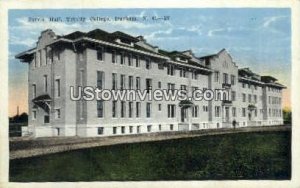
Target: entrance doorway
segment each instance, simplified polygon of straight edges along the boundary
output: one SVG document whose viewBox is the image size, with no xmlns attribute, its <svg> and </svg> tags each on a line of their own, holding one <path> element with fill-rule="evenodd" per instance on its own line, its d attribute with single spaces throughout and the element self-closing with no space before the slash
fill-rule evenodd
<svg viewBox="0 0 300 188">
<path fill-rule="evenodd" d="M 187 120 L 187 108 L 182 107 L 181 110 L 181 122 L 186 122 Z"/>
<path fill-rule="evenodd" d="M 229 107 L 225 107 L 225 121 L 228 122 L 229 122 Z"/>
</svg>

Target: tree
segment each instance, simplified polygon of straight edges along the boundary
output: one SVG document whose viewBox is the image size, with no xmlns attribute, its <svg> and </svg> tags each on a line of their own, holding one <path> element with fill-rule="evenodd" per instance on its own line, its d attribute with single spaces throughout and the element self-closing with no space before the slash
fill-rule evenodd
<svg viewBox="0 0 300 188">
<path fill-rule="evenodd" d="M 284 109 L 283 112 L 283 116 L 284 124 L 290 124 L 291 126 L 292 120 L 292 114 L 291 110 L 287 109 Z"/>
</svg>

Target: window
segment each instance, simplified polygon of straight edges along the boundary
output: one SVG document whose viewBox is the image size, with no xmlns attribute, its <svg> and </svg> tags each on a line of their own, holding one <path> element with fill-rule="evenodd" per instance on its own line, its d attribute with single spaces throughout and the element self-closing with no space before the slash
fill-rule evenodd
<svg viewBox="0 0 300 188">
<path fill-rule="evenodd" d="M 257 95 L 254 95 L 254 103 L 257 103 Z"/>
<path fill-rule="evenodd" d="M 140 67 L 139 57 L 137 56 L 135 56 L 134 59 L 135 65 L 136 67 Z"/>
<path fill-rule="evenodd" d="M 242 117 L 246 117 L 246 108 L 242 108 Z"/>
<path fill-rule="evenodd" d="M 198 105 L 197 105 L 193 107 L 192 110 L 192 117 L 197 118 L 198 117 L 199 107 Z"/>
<path fill-rule="evenodd" d="M 140 77 L 136 77 L 136 90 L 140 90 Z"/>
<path fill-rule="evenodd" d="M 32 87 L 32 97 L 35 98 L 36 98 L 36 84 L 33 84 Z"/>
<path fill-rule="evenodd" d="M 170 92 L 171 90 L 173 94 L 175 91 L 175 84 L 171 83 L 168 83 L 168 89 Z"/>
<path fill-rule="evenodd" d="M 215 106 L 215 117 L 220 117 L 220 106 Z"/>
<path fill-rule="evenodd" d="M 113 118 L 117 117 L 117 101 L 115 100 L 113 101 L 112 102 L 112 116 Z"/>
<path fill-rule="evenodd" d="M 125 75 L 122 74 L 120 80 L 120 89 L 123 90 L 124 90 L 126 86 L 124 85 L 126 84 L 125 79 Z"/>
<path fill-rule="evenodd" d="M 129 106 L 129 113 L 128 111 L 129 115 L 128 114 L 129 118 L 132 118 L 133 116 L 133 102 L 129 102 L 128 106 L 129 104 L 128 108 Z"/>
<path fill-rule="evenodd" d="M 114 51 L 112 51 L 112 63 L 116 63 L 116 52 Z"/>
<path fill-rule="evenodd" d="M 128 54 L 128 66 L 132 66 L 132 55 L 130 54 Z"/>
<path fill-rule="evenodd" d="M 97 100 L 97 117 L 99 118 L 103 118 L 104 114 L 104 107 L 103 107 L 104 105 L 104 101 L 102 100 Z"/>
<path fill-rule="evenodd" d="M 252 99 L 252 98 L 251 94 L 248 94 L 248 102 L 251 103 Z"/>
<path fill-rule="evenodd" d="M 124 54 L 122 52 L 120 55 L 120 62 L 123 66 L 125 64 L 124 61 Z"/>
<path fill-rule="evenodd" d="M 174 70 L 174 66 L 173 65 L 169 65 L 167 68 L 167 74 L 173 76 L 175 71 Z"/>
<path fill-rule="evenodd" d="M 141 106 L 140 102 L 136 102 L 136 116 L 137 118 L 140 117 L 140 104 Z"/>
<path fill-rule="evenodd" d="M 152 89 L 152 79 L 146 79 L 146 88 L 148 94 Z"/>
<path fill-rule="evenodd" d="M 84 60 L 84 56 L 82 51 L 80 52 L 78 52 L 78 57 L 79 61 L 83 61 Z M 52 54 L 51 60 L 53 63 L 53 56 Z"/>
<path fill-rule="evenodd" d="M 55 117 L 56 119 L 60 119 L 61 117 L 61 113 L 60 109 L 56 109 L 55 112 Z"/>
<path fill-rule="evenodd" d="M 97 50 L 97 60 L 102 61 L 105 59 L 103 58 L 104 56 L 104 51 L 102 47 L 98 47 Z"/>
<path fill-rule="evenodd" d="M 50 58 L 50 54 L 48 53 L 51 51 L 47 50 L 47 47 L 44 52 L 45 52 L 45 65 L 49 64 L 48 63 L 48 58 Z"/>
<path fill-rule="evenodd" d="M 35 120 L 36 120 L 36 110 L 33 110 L 32 113 L 32 119 Z"/>
<path fill-rule="evenodd" d="M 164 70 L 164 64 L 162 63 L 158 63 L 158 69 L 160 70 Z"/>
<path fill-rule="evenodd" d="M 174 125 L 172 124 L 170 124 L 170 130 L 173 130 L 174 129 Z"/>
<path fill-rule="evenodd" d="M 122 126 L 121 129 L 121 133 L 124 134 L 125 132 L 125 126 Z"/>
<path fill-rule="evenodd" d="M 180 77 L 187 77 L 186 70 L 185 68 L 181 68 L 180 71 Z"/>
<path fill-rule="evenodd" d="M 161 111 L 161 104 L 158 104 L 158 110 Z"/>
<path fill-rule="evenodd" d="M 84 85 L 83 81 L 84 83 L 84 70 L 80 70 L 80 86 L 83 86 Z"/>
<path fill-rule="evenodd" d="M 151 117 L 151 103 L 147 103 L 146 106 L 146 117 L 149 118 Z"/>
<path fill-rule="evenodd" d="M 151 69 L 151 64 L 150 59 L 146 59 L 146 69 Z"/>
<path fill-rule="evenodd" d="M 56 57 L 59 62 L 60 59 L 60 52 L 58 51 L 56 51 Z"/>
<path fill-rule="evenodd" d="M 39 67 L 43 66 L 42 65 L 42 50 L 39 50 Z"/>
<path fill-rule="evenodd" d="M 223 73 L 223 83 L 228 84 L 228 74 L 227 73 Z"/>
<path fill-rule="evenodd" d="M 126 108 L 125 104 L 126 106 L 125 101 L 121 101 L 121 118 L 124 118 L 126 114 L 126 110 L 125 112 Z"/>
<path fill-rule="evenodd" d="M 152 125 L 151 127 L 151 125 L 147 125 L 147 132 L 151 132 Z"/>
<path fill-rule="evenodd" d="M 246 102 L 246 94 L 244 92 L 242 95 L 242 101 L 245 102 Z"/>
<path fill-rule="evenodd" d="M 129 133 L 133 133 L 133 126 L 129 126 Z"/>
<path fill-rule="evenodd" d="M 80 110 L 79 108 L 79 113 L 80 119 L 81 119 L 85 118 L 83 116 L 84 112 L 83 114 L 84 110 L 83 112 L 84 105 L 84 101 L 82 100 L 80 100 L 79 103 L 80 107 L 79 105 Z"/>
<path fill-rule="evenodd" d="M 233 75 L 231 75 L 231 84 L 234 85 L 235 85 L 235 76 Z"/>
<path fill-rule="evenodd" d="M 236 92 L 234 91 L 231 92 L 231 97 L 232 101 L 235 101 L 236 99 Z"/>
<path fill-rule="evenodd" d="M 232 116 L 235 117 L 236 117 L 236 107 L 232 107 Z"/>
<path fill-rule="evenodd" d="M 97 71 L 97 88 L 100 89 L 104 89 L 104 72 L 102 71 Z"/>
<path fill-rule="evenodd" d="M 60 79 L 56 79 L 55 82 L 56 88 L 55 86 L 56 90 L 56 96 L 59 97 L 60 97 Z"/>
<path fill-rule="evenodd" d="M 214 80 L 215 82 L 219 82 L 219 72 L 217 70 L 214 74 Z"/>
<path fill-rule="evenodd" d="M 137 126 L 137 133 L 140 133 L 140 126 Z"/>
<path fill-rule="evenodd" d="M 44 115 L 44 123 L 49 123 L 50 122 L 50 118 L 49 114 L 45 114 L 47 115 Z"/>
<path fill-rule="evenodd" d="M 180 88 L 182 90 L 187 91 L 187 86 L 185 85 L 181 85 Z"/>
<path fill-rule="evenodd" d="M 198 90 L 198 87 L 192 87 L 192 91 L 194 92 L 194 91 Z"/>
<path fill-rule="evenodd" d="M 98 127 L 98 132 L 97 130 L 98 134 L 98 135 L 102 135 L 104 132 L 104 128 L 102 127 Z"/>
<path fill-rule="evenodd" d="M 115 90 L 117 89 L 117 74 L 116 73 L 112 73 L 112 89 Z"/>
<path fill-rule="evenodd" d="M 279 104 L 281 104 L 281 98 L 279 96 L 279 100 L 278 98 L 279 101 Z"/>
<path fill-rule="evenodd" d="M 47 92 L 48 86 L 48 82 L 47 75 L 44 75 L 44 92 Z"/>
<path fill-rule="evenodd" d="M 161 82 L 158 82 L 158 88 L 161 89 Z"/>
<path fill-rule="evenodd" d="M 129 78 L 128 82 L 128 86 L 129 88 L 127 89 L 133 89 L 133 76 L 129 76 L 128 78 Z"/>
<path fill-rule="evenodd" d="M 113 127 L 113 134 L 117 134 L 117 127 Z"/>
<path fill-rule="evenodd" d="M 37 53 L 34 53 L 34 68 L 38 67 L 37 66 Z"/>
<path fill-rule="evenodd" d="M 174 104 L 168 104 L 168 118 L 174 118 L 176 113 L 176 105 Z"/>
<path fill-rule="evenodd" d="M 193 79 L 197 80 L 198 76 L 197 72 L 196 71 L 192 71 L 192 79 Z"/>
<path fill-rule="evenodd" d="M 158 127 L 159 129 L 160 132 L 162 129 L 162 127 L 160 123 Z"/>
</svg>

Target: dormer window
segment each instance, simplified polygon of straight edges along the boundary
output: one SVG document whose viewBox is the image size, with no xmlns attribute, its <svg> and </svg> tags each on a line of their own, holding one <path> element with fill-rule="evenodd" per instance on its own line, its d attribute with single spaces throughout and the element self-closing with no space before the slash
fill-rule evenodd
<svg viewBox="0 0 300 188">
<path fill-rule="evenodd" d="M 123 40 L 119 38 L 115 39 L 115 41 L 116 42 L 123 45 L 132 46 L 130 47 L 134 46 L 134 43 L 129 41 Z"/>
<path fill-rule="evenodd" d="M 176 57 L 176 60 L 182 62 L 187 63 L 189 61 L 187 59 L 180 57 Z"/>
<path fill-rule="evenodd" d="M 210 62 L 208 58 L 206 59 L 205 60 L 205 64 L 206 66 L 210 66 Z"/>
</svg>

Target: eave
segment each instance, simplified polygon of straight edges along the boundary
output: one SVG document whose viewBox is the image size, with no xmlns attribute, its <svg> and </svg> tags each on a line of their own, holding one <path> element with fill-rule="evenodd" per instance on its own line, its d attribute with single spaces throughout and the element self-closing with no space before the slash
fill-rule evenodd
<svg viewBox="0 0 300 188">
<path fill-rule="evenodd" d="M 82 37 L 73 41 L 75 43 L 83 41 L 85 41 L 97 43 L 104 45 L 118 48 L 130 51 L 132 51 L 142 54 L 158 58 L 166 60 L 170 59 L 169 58 L 158 54 L 147 52 L 140 50 L 125 46 L 104 41 L 90 38 L 86 37 Z"/>
<path fill-rule="evenodd" d="M 250 82 L 255 83 L 259 85 L 264 85 L 265 83 L 260 81 L 246 78 L 242 77 L 239 77 L 239 81 L 246 82 Z"/>
<path fill-rule="evenodd" d="M 168 63 L 177 64 L 175 65 L 183 66 L 199 70 L 209 73 L 211 73 L 214 71 L 212 70 L 211 69 L 198 66 L 190 65 L 189 64 L 176 61 L 174 61 L 170 60 L 169 62 L 168 60 Z"/>
</svg>

